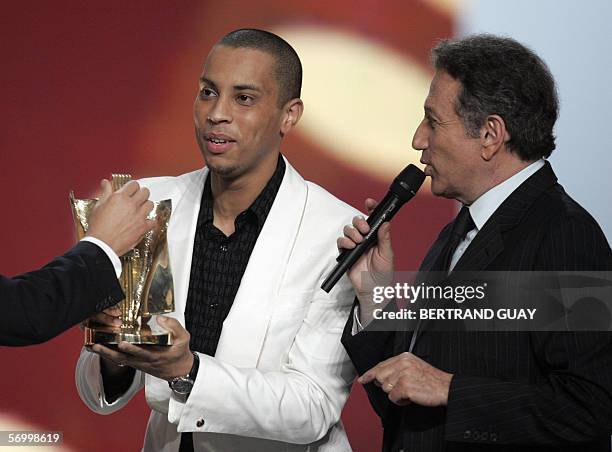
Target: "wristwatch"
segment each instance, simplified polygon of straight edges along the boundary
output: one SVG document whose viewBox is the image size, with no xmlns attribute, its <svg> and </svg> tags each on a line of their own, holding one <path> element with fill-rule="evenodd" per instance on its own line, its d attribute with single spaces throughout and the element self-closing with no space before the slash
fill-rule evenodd
<svg viewBox="0 0 612 452">
<path fill-rule="evenodd" d="M 194 359 L 192 367 L 190 371 L 187 375 L 183 376 L 176 377 L 168 382 L 169 386 L 176 395 L 181 396 L 187 398 L 192 390 L 199 367 L 199 357 L 196 352 L 192 352 Z"/>
</svg>

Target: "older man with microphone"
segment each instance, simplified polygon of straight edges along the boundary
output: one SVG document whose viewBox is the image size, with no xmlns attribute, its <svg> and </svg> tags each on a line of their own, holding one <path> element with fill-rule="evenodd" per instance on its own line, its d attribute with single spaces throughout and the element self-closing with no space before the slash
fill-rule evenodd
<svg viewBox="0 0 612 452">
<path fill-rule="evenodd" d="M 348 273 L 359 297 L 342 339 L 384 427 L 383 451 L 482 451 L 495 450 L 530 451 L 609 451 L 612 426 L 612 336 L 606 331 L 512 331 L 508 332 L 437 330 L 435 321 L 404 331 L 385 330 L 371 317 L 373 297 L 361 280 L 364 274 L 372 281 L 395 270 L 388 222 L 378 228 L 378 243 L 361 256 Z M 424 118 L 414 134 L 413 147 L 421 152 L 433 194 L 458 200 L 464 205 L 454 221 L 445 227 L 421 264 L 420 273 L 437 272 L 461 280 L 460 272 L 509 271 L 611 271 L 612 252 L 595 219 L 563 190 L 547 160 L 556 145 L 553 130 L 559 109 L 554 80 L 544 62 L 531 51 L 512 39 L 488 35 L 478 35 L 454 41 L 443 41 L 431 51 L 436 72 L 424 107 Z M 357 216 L 338 241 L 339 248 L 354 249 L 370 234 L 372 223 Z M 370 199 L 366 206 L 370 210 L 376 203 Z"/>
</svg>

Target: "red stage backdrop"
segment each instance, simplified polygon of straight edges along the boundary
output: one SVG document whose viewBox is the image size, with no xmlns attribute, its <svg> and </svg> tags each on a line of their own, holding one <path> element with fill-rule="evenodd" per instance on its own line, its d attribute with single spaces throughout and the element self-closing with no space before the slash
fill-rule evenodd
<svg viewBox="0 0 612 452">
<path fill-rule="evenodd" d="M 132 172 L 136 177 L 179 174 L 203 165 L 193 137 L 191 108 L 201 67 L 211 45 L 226 32 L 243 27 L 265 28 L 285 36 L 303 56 L 305 116 L 302 125 L 286 139 L 283 152 L 302 174 L 360 209 L 366 196 L 382 197 L 395 173 L 420 155 L 409 146 L 429 81 L 428 50 L 436 40 L 452 35 L 454 17 L 443 1 L 405 1 L 341 0 L 314 2 L 286 2 L 275 0 L 251 2 L 139 1 L 128 2 L 24 1 L 4 5 L 0 21 L 0 85 L 3 89 L 0 104 L 0 192 L 3 198 L 0 231 L 0 273 L 11 275 L 33 269 L 72 246 L 74 237 L 67 192 L 74 188 L 80 197 L 95 194 L 99 180 L 113 172 Z M 139 450 L 149 412 L 142 393 L 116 415 L 95 415 L 79 400 L 74 383 L 74 368 L 83 340 L 78 327 L 41 346 L 0 349 L 0 429 L 63 430 L 66 450 Z M 415 269 L 442 225 L 451 218 L 454 204 L 431 197 L 426 187 L 394 221 L 394 241 L 400 270 Z M 342 416 L 355 451 L 372 451 L 380 449 L 380 423 L 357 383 Z M 347 48 L 336 55 L 325 54 L 326 49 Z M 388 81 L 381 79 L 387 73 L 397 78 Z"/>
</svg>

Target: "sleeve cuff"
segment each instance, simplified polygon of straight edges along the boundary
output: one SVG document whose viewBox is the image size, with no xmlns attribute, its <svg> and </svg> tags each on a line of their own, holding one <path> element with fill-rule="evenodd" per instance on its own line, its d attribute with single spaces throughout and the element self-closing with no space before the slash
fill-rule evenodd
<svg viewBox="0 0 612 452">
<path fill-rule="evenodd" d="M 110 260 L 114 268 L 114 269 L 118 279 L 121 276 L 122 270 L 121 262 L 119 258 L 112 248 L 103 241 L 94 237 L 87 236 L 80 240 L 82 241 L 86 241 L 94 244 L 101 248 Z"/>
</svg>

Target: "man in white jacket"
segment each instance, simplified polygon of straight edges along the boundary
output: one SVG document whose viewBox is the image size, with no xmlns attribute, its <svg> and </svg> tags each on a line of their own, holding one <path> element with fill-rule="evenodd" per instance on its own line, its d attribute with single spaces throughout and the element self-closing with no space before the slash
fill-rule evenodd
<svg viewBox="0 0 612 452">
<path fill-rule="evenodd" d="M 151 200 L 172 199 L 173 211 L 167 235 L 176 296 L 176 312 L 159 322 L 173 334 L 174 344 L 168 347 L 141 347 L 122 342 L 116 351 L 98 344 L 82 352 L 76 369 L 77 388 L 82 399 L 93 411 L 107 415 L 123 407 L 143 385 L 151 413 L 144 444 L 144 451 L 291 450 L 347 451 L 351 449 L 339 419 L 355 372 L 339 340 L 355 294 L 344 277 L 329 295 L 318 288 L 337 257 L 335 238 L 356 211 L 311 182 L 306 182 L 279 152 L 282 139 L 297 123 L 304 108 L 300 99 L 301 63 L 292 47 L 276 35 L 261 30 L 243 29 L 227 34 L 213 47 L 204 65 L 194 109 L 196 137 L 207 167 L 178 177 L 152 178 L 140 182 L 151 190 Z M 110 314 L 97 319 L 112 323 Z"/>
</svg>

